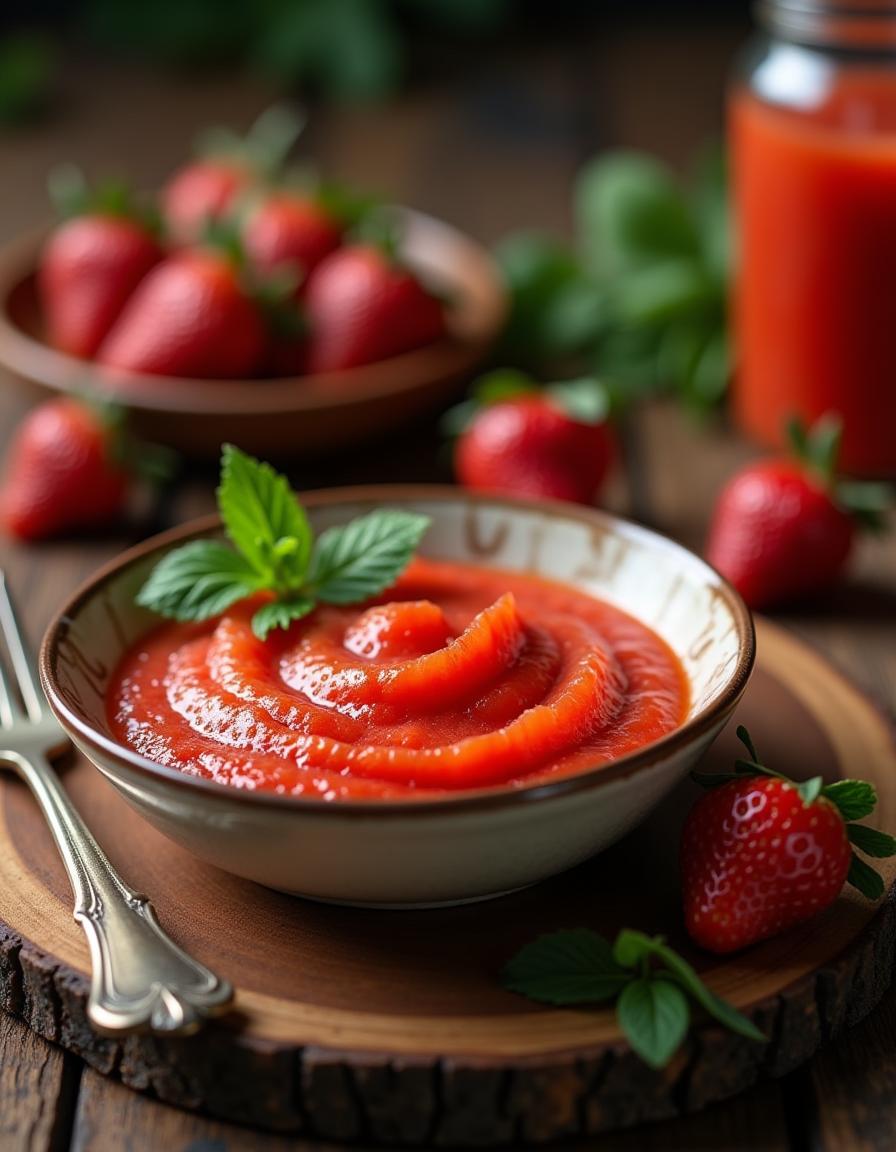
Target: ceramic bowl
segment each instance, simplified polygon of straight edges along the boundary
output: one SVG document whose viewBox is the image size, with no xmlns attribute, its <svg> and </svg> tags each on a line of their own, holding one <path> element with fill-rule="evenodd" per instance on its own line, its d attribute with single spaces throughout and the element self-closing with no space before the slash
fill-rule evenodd
<svg viewBox="0 0 896 1152">
<path fill-rule="evenodd" d="M 27 237 L 0 251 L 0 364 L 21 381 L 51 392 L 83 391 L 87 384 L 129 407 L 135 431 L 148 440 L 168 444 L 191 457 L 218 457 L 221 443 L 233 439 L 245 450 L 270 457 L 325 452 L 370 438 L 443 405 L 481 361 L 501 330 L 506 312 L 505 293 L 496 266 L 486 249 L 448 224 L 409 209 L 395 209 L 402 222 L 402 253 L 408 264 L 445 295 L 447 336 L 431 345 L 385 360 L 346 371 L 278 379 L 206 380 L 151 376 L 108 370 L 59 352 L 44 342 L 35 271 L 43 234 Z"/>
<path fill-rule="evenodd" d="M 196 855 L 228 871 L 278 889 L 322 900 L 388 906 L 441 904 L 481 898 L 517 889 L 570 867 L 609 846 L 635 826 L 692 767 L 723 726 L 746 686 L 755 655 L 751 616 L 736 592 L 697 556 L 651 531 L 593 509 L 461 493 L 458 489 L 415 486 L 332 490 L 302 497 L 316 531 L 387 504 L 423 513 L 433 520 L 421 550 L 422 555 L 538 573 L 596 594 L 647 623 L 669 643 L 684 664 L 691 688 L 691 707 L 684 725 L 662 739 L 616 761 L 557 781 L 524 787 L 503 787 L 411 802 L 356 801 L 335 803 L 239 790 L 161 767 L 121 745 L 112 735 L 105 712 L 106 686 L 123 652 L 159 621 L 133 603 L 135 592 L 164 552 L 191 539 L 220 532 L 216 518 L 190 524 L 148 541 L 112 562 L 76 593 L 49 628 L 41 651 L 41 676 L 50 704 L 74 742 L 147 820 Z"/>
</svg>

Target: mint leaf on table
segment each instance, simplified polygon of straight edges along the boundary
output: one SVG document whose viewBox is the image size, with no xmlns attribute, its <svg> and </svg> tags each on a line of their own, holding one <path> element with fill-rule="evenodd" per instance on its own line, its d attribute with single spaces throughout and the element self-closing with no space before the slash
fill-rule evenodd
<svg viewBox="0 0 896 1152">
<path fill-rule="evenodd" d="M 750 1020 L 712 992 L 705 984 L 690 964 L 666 944 L 661 937 L 649 937 L 642 933 L 631 930 L 623 930 L 618 936 L 614 949 L 614 955 L 618 962 L 630 967 L 643 963 L 652 956 L 658 959 L 665 968 L 659 973 L 664 978 L 673 978 L 712 1016 L 729 1029 L 754 1040 L 760 1041 L 766 1039 Z"/>
<path fill-rule="evenodd" d="M 545 934 L 523 947 L 505 966 L 501 977 L 504 987 L 539 1002 L 557 1005 L 600 1003 L 617 998 L 617 1020 L 633 1049 L 650 1067 L 663 1068 L 680 1047 L 690 1023 L 689 997 L 725 1027 L 759 1043 L 767 1039 L 750 1020 L 707 988 L 691 965 L 665 943 L 662 938 L 623 928 L 612 945 L 596 932 L 584 928 Z"/>
<path fill-rule="evenodd" d="M 344 604 L 366 600 L 388 588 L 406 567 L 430 522 L 425 516 L 394 509 L 380 509 L 344 525 L 326 530 L 315 542 L 307 516 L 285 478 L 267 464 L 257 461 L 231 445 L 224 445 L 218 503 L 230 544 L 209 540 L 193 541 L 163 556 L 137 595 L 137 603 L 164 616 L 183 621 L 202 621 L 222 613 L 238 601 L 263 592 L 271 597 L 253 615 L 252 628 L 262 641 L 273 628 L 284 628 L 311 612 L 319 601 Z"/>
<path fill-rule="evenodd" d="M 597 1002 L 614 997 L 630 979 L 630 975 L 614 961 L 610 944 L 598 933 L 584 929 L 557 932 L 543 936 L 522 948 L 505 967 L 501 978 L 505 987 L 535 1000 L 558 1005 Z"/>
<path fill-rule="evenodd" d="M 650 1067 L 657 1069 L 664 1067 L 679 1048 L 687 1031 L 690 1019 L 689 1004 L 683 992 L 676 985 L 655 979 L 642 978 L 633 980 L 622 990 L 617 1008 L 617 1020 L 632 1048 Z"/>
</svg>

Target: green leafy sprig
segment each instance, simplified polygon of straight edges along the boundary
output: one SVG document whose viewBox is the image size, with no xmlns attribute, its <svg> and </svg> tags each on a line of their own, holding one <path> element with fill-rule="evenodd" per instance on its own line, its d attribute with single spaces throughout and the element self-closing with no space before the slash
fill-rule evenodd
<svg viewBox="0 0 896 1152">
<path fill-rule="evenodd" d="M 826 785 L 820 775 L 798 783 L 764 765 L 760 760 L 750 734 L 744 726 L 738 726 L 737 735 L 749 756 L 735 760 L 735 772 L 714 774 L 694 772 L 691 779 L 707 789 L 757 775 L 776 778 L 794 786 L 806 806 L 822 797 L 836 807 L 846 826 L 847 836 L 853 848 L 872 858 L 884 858 L 896 855 L 896 838 L 886 833 L 854 822 L 870 815 L 878 803 L 876 791 L 870 782 L 846 778 Z M 846 881 L 873 902 L 883 895 L 884 883 L 879 873 L 853 851 Z"/>
<path fill-rule="evenodd" d="M 544 935 L 523 947 L 507 964 L 501 976 L 504 987 L 540 1002 L 561 1006 L 616 1002 L 616 1020 L 635 1053 L 652 1068 L 664 1068 L 681 1045 L 690 1026 L 692 1001 L 729 1030 L 761 1043 L 766 1038 L 750 1020 L 712 992 L 690 965 L 661 938 L 623 928 L 612 945 L 601 935 L 589 929 L 573 929 Z"/>
<path fill-rule="evenodd" d="M 219 615 L 240 600 L 265 592 L 273 594 L 273 599 L 259 607 L 252 619 L 253 632 L 263 640 L 273 628 L 284 628 L 311 612 L 318 603 L 348 604 L 374 597 L 392 584 L 409 562 L 429 524 L 428 517 L 394 509 L 381 509 L 314 536 L 308 518 L 286 478 L 228 443 L 222 450 L 221 481 L 216 495 L 228 541 L 195 540 L 163 556 L 138 594 L 136 602 L 164 616 L 181 621 L 200 621 Z"/>
<path fill-rule="evenodd" d="M 508 237 L 496 252 L 511 298 L 511 313 L 498 354 L 504 363 L 549 375 L 561 370 L 599 375 L 619 405 L 649 394 L 673 392 L 690 408 L 703 413 L 723 398 L 731 371 L 726 299 L 732 260 L 725 174 L 720 149 L 702 156 L 689 183 L 681 183 L 660 163 L 649 156 L 629 151 L 609 152 L 584 166 L 574 188 L 575 245 L 569 246 L 548 236 L 530 232 Z"/>
</svg>

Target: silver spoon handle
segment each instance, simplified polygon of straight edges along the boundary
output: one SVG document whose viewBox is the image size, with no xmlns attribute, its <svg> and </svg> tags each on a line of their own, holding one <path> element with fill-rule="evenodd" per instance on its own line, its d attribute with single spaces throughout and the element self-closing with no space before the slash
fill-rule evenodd
<svg viewBox="0 0 896 1152">
<path fill-rule="evenodd" d="M 12 754 L 14 765 L 33 793 L 46 818 L 65 865 L 74 893 L 74 917 L 83 927 L 91 953 L 92 975 L 87 1011 L 89 1022 L 100 1032 L 117 1035 L 142 1031 L 175 1034 L 191 1033 L 200 1027 L 206 1016 L 223 1011 L 234 997 L 232 987 L 181 949 L 164 933 L 148 898 L 129 889 L 116 872 L 75 809 L 49 762 L 41 755 Z"/>
</svg>

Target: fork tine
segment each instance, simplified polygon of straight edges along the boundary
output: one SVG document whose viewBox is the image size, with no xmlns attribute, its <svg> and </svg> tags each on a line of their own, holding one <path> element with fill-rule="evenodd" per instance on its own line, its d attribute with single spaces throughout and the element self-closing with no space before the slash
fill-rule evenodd
<svg viewBox="0 0 896 1152">
<path fill-rule="evenodd" d="M 16 720 L 18 710 L 5 673 L 0 663 L 0 728 L 11 728 Z"/>
<path fill-rule="evenodd" d="M 4 573 L 0 569 L 0 628 L 5 638 L 11 662 L 29 718 L 36 723 L 44 714 L 43 696 L 34 666 L 25 648 L 22 634 L 17 622 Z M 8 709 L 12 710 L 14 706 L 8 684 L 5 684 L 0 692 L 6 699 Z M 3 723 L 12 723 L 11 718 Z"/>
</svg>

